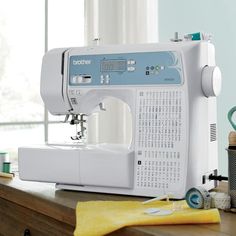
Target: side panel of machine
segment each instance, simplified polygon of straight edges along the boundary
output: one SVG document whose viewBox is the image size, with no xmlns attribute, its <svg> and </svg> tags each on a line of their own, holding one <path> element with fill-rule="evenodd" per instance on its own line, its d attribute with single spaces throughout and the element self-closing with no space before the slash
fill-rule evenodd
<svg viewBox="0 0 236 236">
<path fill-rule="evenodd" d="M 203 176 L 210 173 L 213 174 L 214 170 L 218 168 L 217 143 L 216 137 L 212 140 L 209 133 L 215 133 L 216 121 L 216 98 L 212 97 L 207 97 L 203 94 L 202 85 L 202 71 L 204 67 L 208 65 L 210 66 L 215 65 L 215 55 L 213 50 L 208 50 L 214 46 L 206 42 L 195 46 L 186 51 L 184 61 L 185 66 L 188 77 L 189 105 L 190 123 L 189 131 L 190 135 L 189 140 L 189 159 L 187 183 L 187 188 L 195 186 L 203 186 L 207 189 L 211 189 L 214 188 L 214 181 L 203 182 Z M 211 160 L 211 164 L 209 164 L 209 160 Z"/>
<path fill-rule="evenodd" d="M 209 97 L 208 100 L 208 141 L 209 145 L 208 154 L 208 158 L 207 169 L 208 173 L 204 173 L 207 178 L 209 174 L 216 173 L 218 170 L 218 134 L 217 129 L 218 131 L 217 112 L 217 104 L 216 97 Z M 210 66 L 214 66 L 216 65 L 215 56 L 215 49 L 214 45 L 210 44 L 208 46 L 208 65 Z M 212 189 L 212 188 L 217 186 L 217 181 L 210 181 L 205 184 L 207 189 Z"/>
</svg>

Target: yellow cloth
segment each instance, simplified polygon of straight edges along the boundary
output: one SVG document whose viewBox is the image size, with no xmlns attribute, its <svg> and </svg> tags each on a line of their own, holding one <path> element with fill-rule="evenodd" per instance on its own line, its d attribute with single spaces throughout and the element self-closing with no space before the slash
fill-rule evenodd
<svg viewBox="0 0 236 236">
<path fill-rule="evenodd" d="M 164 216 L 154 216 L 143 213 L 149 208 L 155 208 L 172 209 L 173 205 L 173 202 L 162 201 L 158 201 L 146 204 L 136 201 L 91 201 L 87 202 L 78 202 L 76 209 L 76 228 L 73 236 L 95 236 L 104 235 L 126 226 L 151 225 L 186 224 L 213 223 L 220 223 L 220 216 L 217 209 L 202 210 L 189 208 L 185 201 L 178 201 L 177 204 L 183 204 L 180 210 L 173 211 L 173 214 Z"/>
</svg>

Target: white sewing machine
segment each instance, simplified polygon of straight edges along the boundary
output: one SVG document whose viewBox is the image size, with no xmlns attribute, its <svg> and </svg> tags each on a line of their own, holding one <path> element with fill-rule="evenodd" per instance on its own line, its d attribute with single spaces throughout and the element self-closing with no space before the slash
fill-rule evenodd
<svg viewBox="0 0 236 236">
<path fill-rule="evenodd" d="M 79 143 L 72 145 L 47 145 L 19 148 L 19 171 L 21 180 L 27 180 L 49 182 L 55 182 L 59 188 L 83 191 L 99 192 L 146 196 L 155 196 L 171 192 L 175 198 L 183 198 L 190 187 L 203 185 L 206 189 L 214 188 L 216 182 L 207 180 L 209 175 L 216 172 L 218 166 L 217 145 L 216 96 L 220 93 L 221 81 L 221 72 L 215 65 L 215 53 L 214 46 L 206 41 L 187 41 L 185 42 L 173 42 L 165 44 L 158 44 L 103 46 L 55 49 L 48 52 L 44 57 L 42 66 L 41 93 L 44 102 L 48 110 L 54 115 L 72 115 L 71 123 L 80 125 L 80 130 L 73 139 Z M 132 141 L 129 147 L 116 144 L 106 144 L 90 145 L 83 142 L 85 133 L 85 117 L 93 113 L 98 108 L 103 109 L 102 102 L 106 97 L 115 97 L 128 104 L 132 117 Z"/>
</svg>

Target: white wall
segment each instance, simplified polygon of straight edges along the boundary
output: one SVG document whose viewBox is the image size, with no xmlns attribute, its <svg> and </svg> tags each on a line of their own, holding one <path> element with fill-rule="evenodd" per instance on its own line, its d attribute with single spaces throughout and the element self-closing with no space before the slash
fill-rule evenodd
<svg viewBox="0 0 236 236">
<path fill-rule="evenodd" d="M 213 42 L 216 48 L 216 61 L 222 72 L 223 80 L 223 88 L 221 94 L 218 98 L 218 123 L 219 157 L 219 167 L 220 173 L 224 175 L 228 173 L 227 168 L 228 163 L 227 160 L 227 153 L 225 150 L 228 144 L 228 133 L 232 129 L 227 119 L 227 112 L 232 106 L 236 106 L 236 77 L 235 73 L 236 65 L 236 15 L 236 1 L 230 0 L 200 0 L 196 1 L 186 0 L 159 0 L 159 34 L 160 42 L 166 41 L 173 37 L 175 30 L 183 34 L 201 31 L 205 32 L 209 32 L 213 34 Z"/>
</svg>

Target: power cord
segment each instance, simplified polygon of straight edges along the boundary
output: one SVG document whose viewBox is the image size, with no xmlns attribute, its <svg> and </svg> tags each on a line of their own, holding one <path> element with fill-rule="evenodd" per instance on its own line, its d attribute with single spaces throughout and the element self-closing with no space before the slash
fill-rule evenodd
<svg viewBox="0 0 236 236">
<path fill-rule="evenodd" d="M 220 175 L 216 175 L 210 174 L 209 176 L 209 180 L 225 181 L 229 180 L 228 179 L 228 177 Z"/>
</svg>

